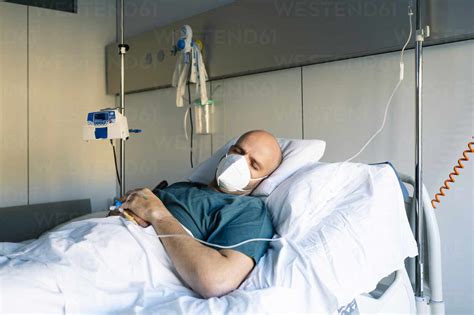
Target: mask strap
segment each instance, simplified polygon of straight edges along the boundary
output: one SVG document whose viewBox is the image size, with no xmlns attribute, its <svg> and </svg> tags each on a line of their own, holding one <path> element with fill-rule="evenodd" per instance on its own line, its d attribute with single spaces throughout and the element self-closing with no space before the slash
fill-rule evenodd
<svg viewBox="0 0 474 315">
<path fill-rule="evenodd" d="M 259 180 L 267 178 L 269 175 L 266 175 L 266 176 L 256 178 L 252 178 L 249 180 Z"/>
</svg>

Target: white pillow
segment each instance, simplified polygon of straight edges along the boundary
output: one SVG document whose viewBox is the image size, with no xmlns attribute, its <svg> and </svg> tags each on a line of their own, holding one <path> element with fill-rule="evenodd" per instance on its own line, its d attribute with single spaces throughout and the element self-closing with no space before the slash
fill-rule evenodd
<svg viewBox="0 0 474 315">
<path fill-rule="evenodd" d="M 277 138 L 283 154 L 283 160 L 280 166 L 251 193 L 255 196 L 268 196 L 279 184 L 301 168 L 307 165 L 320 160 L 324 153 L 326 145 L 326 142 L 322 140 L 305 140 L 287 139 Z M 203 162 L 196 168 L 188 179 L 193 182 L 209 183 L 214 179 L 217 166 L 220 160 L 228 151 L 231 146 L 237 142 L 238 138 L 234 138 L 222 147 L 208 159 Z"/>
<path fill-rule="evenodd" d="M 273 223 L 279 235 L 296 239 L 304 239 L 308 231 L 319 224 L 323 218 L 331 214 L 334 209 L 332 203 L 346 197 L 341 192 L 346 189 L 346 186 L 357 187 L 366 180 L 367 165 L 363 164 L 349 163 L 328 163 L 316 162 L 305 166 L 281 183 L 266 200 L 267 206 L 272 214 Z"/>
</svg>

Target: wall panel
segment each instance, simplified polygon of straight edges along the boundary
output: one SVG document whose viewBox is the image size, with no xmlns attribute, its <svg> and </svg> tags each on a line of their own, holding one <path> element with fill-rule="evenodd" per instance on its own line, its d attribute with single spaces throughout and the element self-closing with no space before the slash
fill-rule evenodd
<svg viewBox="0 0 474 315">
<path fill-rule="evenodd" d="M 85 198 L 91 198 L 93 211 L 105 209 L 115 194 L 115 174 L 110 144 L 106 142 L 91 142 L 87 143 L 82 140 L 82 128 L 87 112 L 103 108 L 114 106 L 114 97 L 105 95 L 105 67 L 104 44 L 115 40 L 115 0 L 108 0 L 100 3 L 93 1 L 78 1 L 78 14 L 74 14 L 30 7 L 30 53 L 29 57 L 30 73 L 30 201 L 36 203 Z"/>
<path fill-rule="evenodd" d="M 175 104 L 176 89 L 170 88 L 134 94 L 126 96 L 127 112 L 127 117 L 131 128 L 143 129 L 143 133 L 137 134 L 132 134 L 126 145 L 126 190 L 141 187 L 153 188 L 162 180 L 167 180 L 170 184 L 177 181 L 185 180 L 191 171 L 189 152 L 189 142 L 185 137 L 183 124 L 186 107 L 177 108 Z M 193 148 L 194 156 L 193 160 L 195 165 L 209 157 L 211 153 L 211 137 L 207 135 L 194 135 Z M 188 125 L 188 135 L 190 130 Z"/>
<path fill-rule="evenodd" d="M 126 65 L 129 81 L 125 88 L 128 93 L 169 86 L 176 59 L 170 52 L 173 30 L 177 30 L 186 23 L 192 27 L 194 38 L 202 40 L 204 47 L 204 56 L 210 78 L 219 79 L 286 68 L 390 52 L 401 49 L 409 32 L 408 1 L 382 0 L 296 1 L 292 0 L 239 0 L 222 7 L 156 28 L 127 39 L 131 47 L 126 56 Z M 473 0 L 420 0 L 422 25 L 430 25 L 431 34 L 423 44 L 428 45 L 474 38 L 474 26 L 472 19 L 474 4 Z M 111 43 L 108 47 L 108 93 L 119 93 L 119 65 L 116 45 Z M 143 14 L 136 14 L 146 26 L 151 6 L 143 5 Z M 141 4 L 149 4 L 145 0 Z"/>
<path fill-rule="evenodd" d="M 27 7 L 4 3 L 0 3 L 0 207 L 26 204 L 28 200 L 27 150 L 27 20 Z"/>
<path fill-rule="evenodd" d="M 337 62 L 304 67 L 303 77 L 304 103 L 304 120 L 305 138 L 319 138 L 327 141 L 327 147 L 323 160 L 332 162 L 345 160 L 357 153 L 360 149 L 380 126 L 382 122 L 386 104 L 391 93 L 398 80 L 399 62 L 399 53 L 391 53 L 386 55 L 372 56 Z M 405 54 L 405 78 L 393 99 L 385 128 L 380 136 L 375 139 L 358 158 L 354 160 L 369 163 L 391 159 L 397 165 L 413 165 L 414 157 L 406 152 L 412 152 L 414 145 L 414 98 L 413 55 L 411 50 Z M 412 169 L 408 167 L 400 170 L 411 174 Z"/>
<path fill-rule="evenodd" d="M 294 69 L 283 70 L 262 74 L 212 81 L 213 98 L 216 103 L 216 133 L 213 137 L 213 151 L 217 149 L 231 138 L 239 135 L 246 131 L 254 129 L 266 129 L 278 137 L 295 138 L 302 138 L 302 115 L 301 92 L 301 71 L 299 67 Z"/>
</svg>

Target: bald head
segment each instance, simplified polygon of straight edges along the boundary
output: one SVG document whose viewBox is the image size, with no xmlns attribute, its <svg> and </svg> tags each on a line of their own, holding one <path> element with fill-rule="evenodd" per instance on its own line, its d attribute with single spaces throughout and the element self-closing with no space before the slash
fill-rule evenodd
<svg viewBox="0 0 474 315">
<path fill-rule="evenodd" d="M 278 168 L 282 160 L 282 153 L 277 139 L 269 132 L 262 130 L 252 130 L 242 135 L 234 145 L 230 147 L 228 154 L 235 154 L 244 156 L 247 162 L 250 172 L 251 180 L 244 190 L 248 193 L 258 186 L 260 182 Z M 235 194 L 240 194 L 243 192 L 235 192 Z"/>
<path fill-rule="evenodd" d="M 236 145 L 246 148 L 246 152 L 249 153 L 249 157 L 254 159 L 260 165 L 261 176 L 252 176 L 257 177 L 266 176 L 275 170 L 280 164 L 282 160 L 282 154 L 280 146 L 276 138 L 270 133 L 264 130 L 253 130 L 245 133 L 238 139 Z M 250 165 L 252 169 L 252 165 Z"/>
</svg>

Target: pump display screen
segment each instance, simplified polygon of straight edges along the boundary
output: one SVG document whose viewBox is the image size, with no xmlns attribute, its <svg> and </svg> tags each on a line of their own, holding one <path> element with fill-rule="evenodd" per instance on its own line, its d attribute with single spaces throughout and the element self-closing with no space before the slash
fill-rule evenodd
<svg viewBox="0 0 474 315">
<path fill-rule="evenodd" d="M 97 121 L 103 121 L 107 120 L 107 114 L 105 113 L 96 113 L 94 116 L 94 120 Z"/>
</svg>

